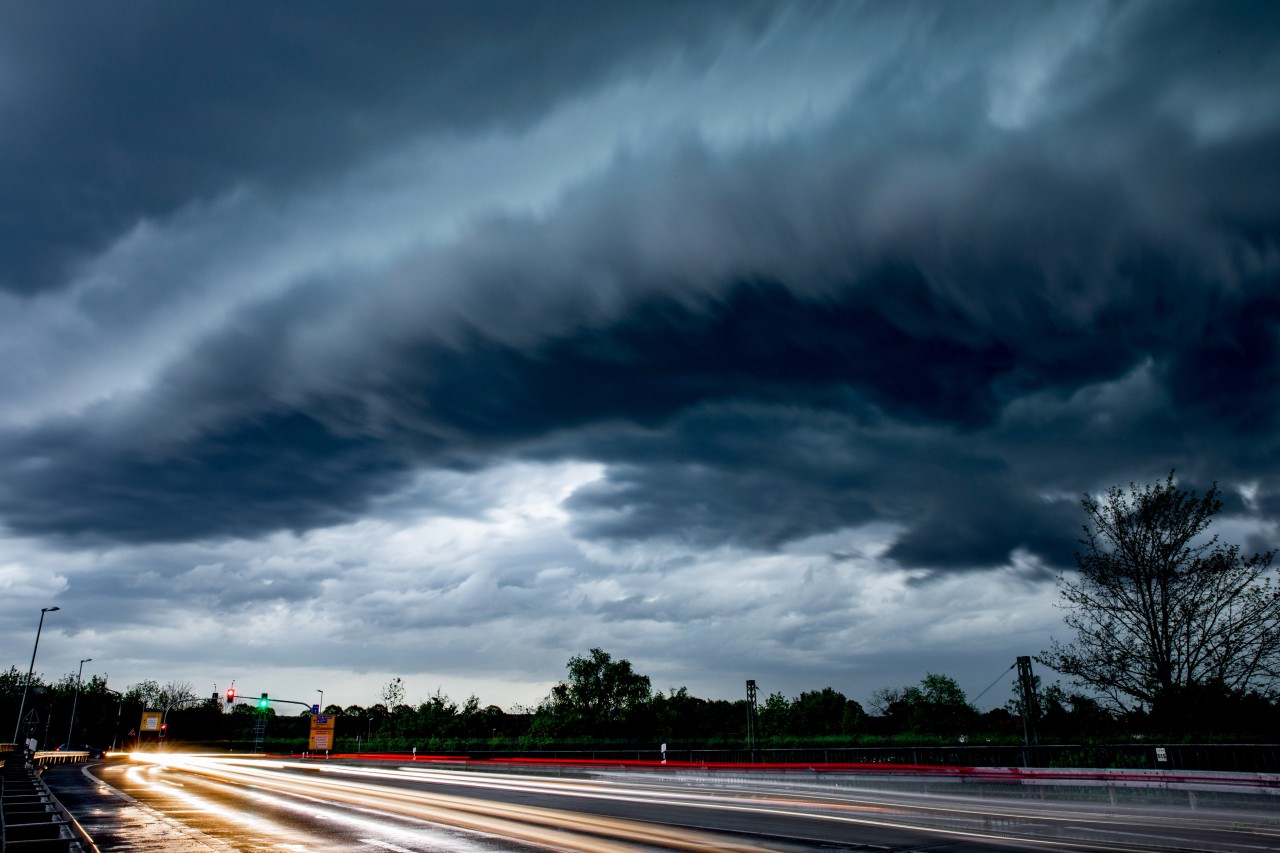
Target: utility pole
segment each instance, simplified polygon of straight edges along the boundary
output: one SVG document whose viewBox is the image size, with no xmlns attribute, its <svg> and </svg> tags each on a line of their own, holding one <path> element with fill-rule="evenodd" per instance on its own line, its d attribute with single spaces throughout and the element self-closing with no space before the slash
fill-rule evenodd
<svg viewBox="0 0 1280 853">
<path fill-rule="evenodd" d="M 1030 656 L 1019 656 L 1017 660 L 1018 674 L 1021 691 L 1022 703 L 1022 714 L 1025 746 L 1038 745 L 1038 737 L 1036 731 L 1036 721 L 1038 717 L 1038 705 Z"/>
</svg>

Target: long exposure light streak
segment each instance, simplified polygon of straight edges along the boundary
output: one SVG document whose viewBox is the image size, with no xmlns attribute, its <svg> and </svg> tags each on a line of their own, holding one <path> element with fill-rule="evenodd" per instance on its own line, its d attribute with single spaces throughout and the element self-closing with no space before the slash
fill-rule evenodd
<svg viewBox="0 0 1280 853">
<path fill-rule="evenodd" d="M 334 803 L 372 815 L 393 815 L 565 850 L 613 851 L 613 842 L 646 844 L 667 849 L 743 851 L 774 849 L 694 829 L 510 803 L 385 784 L 398 781 L 517 791 L 697 809 L 709 809 L 781 819 L 792 818 L 996 841 L 1017 837 L 1022 844 L 1077 849 L 1111 849 L 1107 844 L 1083 844 L 1078 837 L 1068 842 L 1051 837 L 1031 837 L 1023 832 L 1011 833 L 1019 822 L 1053 823 L 1046 815 L 987 812 L 979 819 L 971 812 L 942 806 L 913 809 L 913 820 L 902 807 L 884 802 L 856 803 L 833 798 L 699 792 L 623 785 L 592 780 L 501 776 L 420 767 L 375 767 L 198 755 L 151 755 L 139 757 L 156 765 L 196 773 L 235 785 L 266 789 L 319 804 Z M 1007 821 L 1010 832 L 987 831 L 987 827 Z"/>
<path fill-rule="evenodd" d="M 162 769 L 168 767 L 244 785 L 248 783 L 316 803 L 337 803 L 370 815 L 395 815 L 548 847 L 586 853 L 634 853 L 633 843 L 646 844 L 666 849 L 696 851 L 717 850 L 726 853 L 753 853 L 771 848 L 727 840 L 711 834 L 629 820 L 577 814 L 559 810 L 475 800 L 461 797 L 394 788 L 366 782 L 346 782 L 325 778 L 292 779 L 265 766 L 206 756 L 138 756 Z"/>
</svg>

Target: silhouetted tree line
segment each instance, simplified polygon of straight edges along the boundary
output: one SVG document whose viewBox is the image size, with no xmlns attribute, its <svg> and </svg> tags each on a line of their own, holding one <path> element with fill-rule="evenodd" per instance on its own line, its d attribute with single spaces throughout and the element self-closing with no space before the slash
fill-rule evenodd
<svg viewBox="0 0 1280 853">
<path fill-rule="evenodd" d="M 120 691 L 109 688 L 104 676 L 92 675 L 81 679 L 78 690 L 76 673 L 70 673 L 53 682 L 40 675 L 33 675 L 21 721 L 17 719 L 27 673 L 12 665 L 7 671 L 0 671 L 0 741 L 9 742 L 17 725 L 19 741 L 34 737 L 40 749 L 51 749 L 63 743 L 86 743 L 106 749 L 114 745 L 123 747 L 130 738 L 136 739 L 142 712 L 146 710 L 198 706 L 200 702 L 190 685 L 184 682 L 170 682 L 164 685 L 148 680 Z M 210 702 L 206 702 L 215 713 L 217 709 Z"/>
<path fill-rule="evenodd" d="M 1018 743 L 1023 737 L 1021 698 L 1017 695 L 1003 707 L 980 713 L 952 677 L 929 672 L 918 684 L 874 690 L 866 707 L 829 686 L 790 698 L 776 691 L 760 700 L 752 727 L 748 700 L 703 699 L 683 687 L 653 691 L 649 677 L 635 671 L 630 662 L 595 649 L 568 662 L 568 676 L 535 707 L 506 711 L 472 696 L 459 705 L 440 690 L 414 706 L 403 701 L 403 684 L 394 683 L 383 695 L 399 702 L 326 707 L 337 718 L 337 751 L 502 751 L 666 743 L 671 748 L 744 748 L 753 728 L 758 748 L 922 743 Z M 168 741 L 240 750 L 253 747 L 261 718 L 266 715 L 264 748 L 294 751 L 304 749 L 310 722 L 309 715 L 259 711 L 250 700 L 226 709 L 221 700 L 199 697 L 184 683 L 143 682 L 123 692 L 110 691 L 100 676 L 82 681 L 71 741 L 106 747 L 135 745 L 142 711 L 171 709 L 166 717 Z M 1042 688 L 1037 682 L 1035 728 L 1041 744 L 1126 740 L 1135 735 L 1172 741 L 1230 740 L 1274 742 L 1280 707 L 1262 694 L 1206 689 L 1188 700 L 1191 710 L 1180 715 L 1177 728 L 1162 727 L 1160 714 L 1139 710 L 1116 711 L 1098 699 L 1054 684 Z M 27 706 L 34 733 L 43 748 L 66 742 L 75 687 L 74 673 L 53 683 L 34 678 Z M 0 674 L 0 707 L 12 728 L 25 674 L 13 667 Z M 159 737 L 143 735 L 142 748 L 155 747 Z"/>
<path fill-rule="evenodd" d="M 568 661 L 568 675 L 536 707 L 508 712 L 491 705 L 482 708 L 474 695 L 461 707 L 439 692 L 416 706 L 405 705 L 337 708 L 340 749 L 447 751 L 565 749 L 665 743 L 671 748 L 743 748 L 752 728 L 759 748 L 920 743 L 1019 743 L 1024 735 L 1020 695 L 1001 708 L 980 713 L 951 676 L 929 673 L 918 684 L 875 690 L 867 708 L 832 687 L 802 692 L 792 699 L 776 691 L 760 701 L 752 727 L 748 700 L 705 699 L 691 695 L 685 687 L 654 691 L 648 676 L 638 673 L 630 662 L 594 648 Z M 1042 688 L 1037 680 L 1034 731 L 1041 743 L 1123 740 L 1136 736 L 1173 741 L 1214 740 L 1273 741 L 1280 710 L 1275 702 L 1257 693 L 1238 695 L 1227 692 L 1197 697 L 1203 712 L 1183 717 L 1196 725 L 1160 729 L 1158 716 L 1139 710 L 1116 710 L 1083 693 L 1070 691 L 1057 683 Z"/>
</svg>

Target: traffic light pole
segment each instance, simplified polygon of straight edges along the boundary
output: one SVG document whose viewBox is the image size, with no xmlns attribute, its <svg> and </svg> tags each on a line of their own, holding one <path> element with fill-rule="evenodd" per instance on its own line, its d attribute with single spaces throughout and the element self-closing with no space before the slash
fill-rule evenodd
<svg viewBox="0 0 1280 853">
<path fill-rule="evenodd" d="M 167 717 L 170 710 L 187 705 L 205 703 L 209 703 L 211 700 L 205 697 L 181 699 L 166 706 L 162 715 L 160 736 L 162 739 L 167 738 Z"/>
<path fill-rule="evenodd" d="M 266 693 L 262 693 L 257 699 L 253 699 L 251 695 L 242 695 L 235 692 L 235 688 L 233 687 L 227 692 L 226 701 L 228 705 L 234 705 L 238 700 L 247 703 L 253 702 L 259 712 L 255 726 L 254 737 L 254 747 L 256 752 L 260 748 L 265 740 L 266 715 L 261 712 L 271 709 L 272 704 L 290 704 L 302 706 L 310 712 L 314 704 L 296 700 L 270 699 Z"/>
<path fill-rule="evenodd" d="M 292 704 L 301 706 L 310 710 L 314 704 L 295 700 L 288 700 L 271 698 L 267 700 L 268 706 L 276 704 Z M 233 702 L 241 702 L 252 703 L 256 705 L 261 702 L 261 698 L 256 698 L 250 695 L 235 695 Z"/>
</svg>

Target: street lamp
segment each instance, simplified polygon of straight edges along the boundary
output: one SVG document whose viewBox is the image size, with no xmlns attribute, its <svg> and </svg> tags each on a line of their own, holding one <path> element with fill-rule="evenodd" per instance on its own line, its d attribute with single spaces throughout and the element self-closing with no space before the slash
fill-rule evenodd
<svg viewBox="0 0 1280 853">
<path fill-rule="evenodd" d="M 76 685 L 67 738 L 66 743 L 71 744 L 78 700 L 78 696 L 80 691 L 83 666 L 84 662 L 91 662 L 93 659 L 82 659 L 79 666 Z"/>
<path fill-rule="evenodd" d="M 56 606 L 48 608 L 42 608 L 32 656 L 23 692 L 13 738 L 13 743 L 18 743 L 18 739 L 23 715 L 25 711 L 25 704 L 29 690 L 44 617 L 46 613 L 61 610 Z"/>
<path fill-rule="evenodd" d="M 320 701 L 319 710 L 322 715 L 325 707 L 323 702 L 324 694 L 324 690 L 316 690 L 320 695 Z"/>
<path fill-rule="evenodd" d="M 111 748 L 112 752 L 116 749 L 120 727 L 124 694 L 119 691 L 114 690 L 106 686 L 109 679 L 104 673 L 104 690 L 117 696 L 118 698 L 118 708 L 117 721 L 113 730 L 113 734 Z"/>
</svg>

